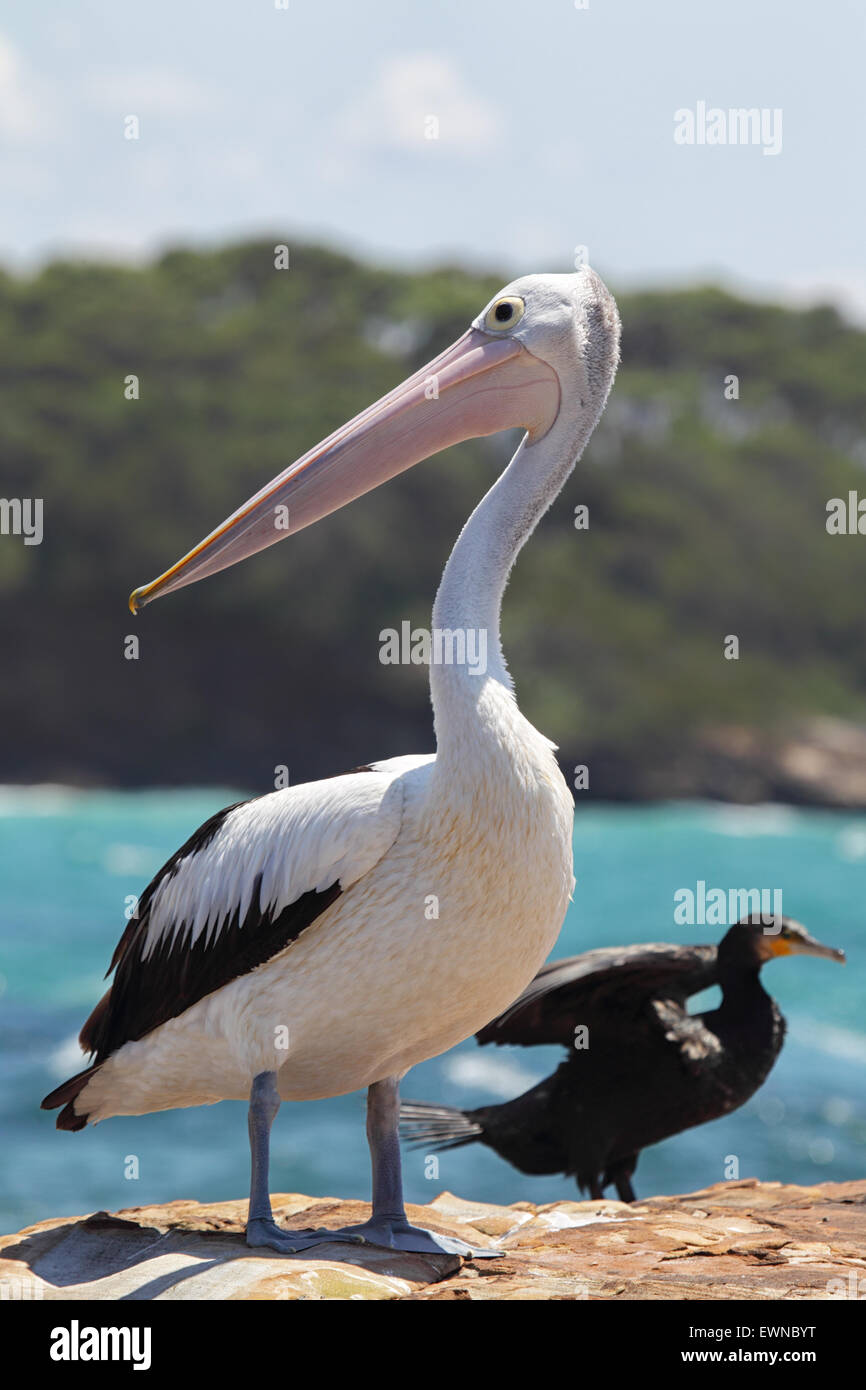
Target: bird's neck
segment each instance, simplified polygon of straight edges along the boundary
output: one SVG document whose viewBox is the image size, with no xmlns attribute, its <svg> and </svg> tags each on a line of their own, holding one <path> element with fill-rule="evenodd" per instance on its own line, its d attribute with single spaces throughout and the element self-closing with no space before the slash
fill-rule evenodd
<svg viewBox="0 0 866 1390">
<path fill-rule="evenodd" d="M 430 683 L 437 739 L 437 762 L 465 759 L 467 732 L 475 743 L 514 743 L 509 736 L 516 722 L 531 729 L 517 709 L 501 646 L 500 621 L 502 598 L 514 560 L 539 521 L 561 489 L 586 440 L 568 419 L 556 423 L 542 440 L 530 445 L 526 436 L 506 469 L 472 514 L 457 541 L 446 566 L 434 605 Z M 463 652 L 463 661 L 448 657 Z"/>
<path fill-rule="evenodd" d="M 726 1014 L 746 1012 L 751 1013 L 758 1006 L 763 1006 L 771 1003 L 771 998 L 764 988 L 760 978 L 760 964 L 753 961 L 735 961 L 720 962 L 718 973 L 718 981 L 722 995 L 721 1010 Z"/>
</svg>

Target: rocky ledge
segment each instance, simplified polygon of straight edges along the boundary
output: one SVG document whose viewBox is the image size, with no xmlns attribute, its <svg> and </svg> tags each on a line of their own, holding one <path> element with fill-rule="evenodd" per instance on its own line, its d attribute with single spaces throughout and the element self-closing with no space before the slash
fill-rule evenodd
<svg viewBox="0 0 866 1390">
<path fill-rule="evenodd" d="M 866 1297 L 866 1182 L 828 1183 L 811 1188 L 749 1180 L 719 1184 L 685 1196 L 658 1197 L 630 1206 L 614 1201 L 564 1201 L 539 1207 L 524 1201 L 505 1207 L 468 1202 L 444 1192 L 426 1207 L 409 1207 L 412 1221 L 502 1249 L 502 1259 L 464 1262 L 457 1257 L 408 1255 L 373 1247 L 323 1246 L 313 1258 L 249 1250 L 243 1242 L 244 1201 L 202 1205 L 190 1200 L 42 1222 L 0 1240 L 0 1295 L 8 1299 L 204 1299 L 609 1300 L 838 1299 Z M 274 1198 L 275 1215 L 286 1226 L 335 1225 L 362 1220 L 367 1212 L 361 1203 L 285 1194 Z"/>
</svg>

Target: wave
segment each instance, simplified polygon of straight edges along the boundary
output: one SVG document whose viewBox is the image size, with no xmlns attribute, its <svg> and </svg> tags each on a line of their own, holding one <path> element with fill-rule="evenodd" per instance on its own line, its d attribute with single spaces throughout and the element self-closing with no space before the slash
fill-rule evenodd
<svg viewBox="0 0 866 1390">
<path fill-rule="evenodd" d="M 40 783 L 36 784 L 0 784 L 0 817 L 64 816 L 75 810 L 103 805 L 113 809 L 120 803 L 163 811 L 204 803 L 204 814 L 211 805 L 219 807 L 252 795 L 249 791 L 227 787 L 148 787 L 136 789 L 83 788 L 65 784 Z"/>
<path fill-rule="evenodd" d="M 761 835 L 787 837 L 799 829 L 803 814 L 796 808 L 778 803 L 763 803 L 755 805 L 711 805 L 702 802 L 698 813 L 703 824 L 716 833 L 734 837 L 752 837 Z"/>
<path fill-rule="evenodd" d="M 79 789 L 61 784 L 44 783 L 31 785 L 0 784 L 0 817 L 33 816 L 53 816 L 67 814 L 72 807 L 81 803 L 88 793 Z"/>
<path fill-rule="evenodd" d="M 819 1022 L 811 1018 L 801 1017 L 796 1026 L 801 1041 L 813 1046 L 819 1051 L 827 1055 L 866 1065 L 866 1035 L 851 1029 Z"/>
<path fill-rule="evenodd" d="M 450 1082 L 465 1089 L 480 1089 L 503 1099 L 512 1099 L 541 1079 L 545 1073 L 530 1071 L 511 1058 L 500 1055 L 491 1056 L 480 1052 L 461 1052 L 446 1058 L 443 1063 L 443 1071 Z"/>
<path fill-rule="evenodd" d="M 56 1047 L 50 1054 L 47 1060 L 47 1068 L 51 1075 L 61 1080 L 82 1070 L 86 1062 L 86 1054 L 82 1052 L 77 1035 L 72 1035 Z"/>
</svg>

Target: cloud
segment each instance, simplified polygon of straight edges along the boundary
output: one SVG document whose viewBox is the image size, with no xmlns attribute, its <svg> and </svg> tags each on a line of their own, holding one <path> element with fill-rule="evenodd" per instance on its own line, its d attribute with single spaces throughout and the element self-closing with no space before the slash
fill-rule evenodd
<svg viewBox="0 0 866 1390">
<path fill-rule="evenodd" d="M 417 150 L 431 139 L 430 130 L 438 128 L 437 139 L 452 151 L 472 155 L 488 150 L 497 143 L 501 125 L 500 113 L 464 84 L 453 64 L 446 58 L 431 54 L 409 54 L 390 59 L 383 65 L 376 83 L 353 107 L 345 108 L 338 118 L 337 135 L 350 144 L 372 150 Z M 438 124 L 431 128 L 431 117 Z"/>
<path fill-rule="evenodd" d="M 88 78 L 87 89 L 88 104 L 101 110 L 169 118 L 183 118 L 207 114 L 213 111 L 217 104 L 215 93 L 204 84 L 173 69 L 156 67 L 97 72 Z"/>
<path fill-rule="evenodd" d="M 866 324 L 866 277 L 860 269 L 840 269 L 814 274 L 802 272 L 787 277 L 777 285 L 771 285 L 769 292 L 773 297 L 777 294 L 786 302 L 800 308 L 829 303 L 835 306 L 849 319 L 861 325 Z M 751 293 L 767 296 L 767 288 L 751 284 Z"/>
<path fill-rule="evenodd" d="M 13 46 L 4 36 L 0 34 L 0 139 L 10 145 L 25 145 L 48 137 L 52 127 L 50 101 L 39 80 L 27 67 Z"/>
</svg>

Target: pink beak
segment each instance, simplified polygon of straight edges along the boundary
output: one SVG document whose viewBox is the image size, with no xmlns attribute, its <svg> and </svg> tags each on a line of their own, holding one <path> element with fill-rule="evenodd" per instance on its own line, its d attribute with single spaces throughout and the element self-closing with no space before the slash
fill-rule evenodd
<svg viewBox="0 0 866 1390">
<path fill-rule="evenodd" d="M 511 337 L 496 337 L 471 328 L 443 353 L 279 474 L 159 578 L 133 592 L 128 603 L 134 613 L 156 598 L 218 572 L 321 519 L 403 471 L 456 442 L 519 426 L 525 428 L 533 440 L 543 436 L 556 418 L 560 400 L 559 380 L 553 369 Z"/>
</svg>

